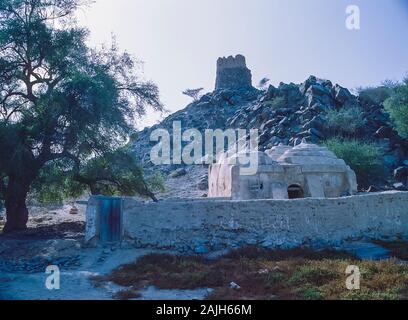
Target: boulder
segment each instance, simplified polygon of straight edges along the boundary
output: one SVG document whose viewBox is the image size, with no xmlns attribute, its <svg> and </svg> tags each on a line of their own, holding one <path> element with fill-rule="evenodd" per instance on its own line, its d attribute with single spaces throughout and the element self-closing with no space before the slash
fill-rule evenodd
<svg viewBox="0 0 408 320">
<path fill-rule="evenodd" d="M 342 105 L 343 105 L 347 102 L 353 99 L 354 96 L 352 95 L 348 89 L 344 88 L 337 84 L 336 84 L 333 89 L 334 89 L 334 99 L 339 103 Z"/>
<path fill-rule="evenodd" d="M 395 190 L 402 191 L 407 191 L 407 187 L 402 183 L 395 183 L 393 186 Z"/>
<path fill-rule="evenodd" d="M 289 121 L 290 122 L 288 117 L 284 117 L 279 123 L 280 126 L 285 126 L 289 125 Z"/>
<path fill-rule="evenodd" d="M 310 76 L 305 82 L 301 84 L 299 88 L 301 93 L 304 95 L 308 89 L 309 89 L 311 85 L 315 84 L 317 82 L 317 78 L 314 76 Z"/>
<path fill-rule="evenodd" d="M 408 167 L 404 166 L 402 167 L 398 167 L 400 168 L 395 169 L 394 173 L 394 177 L 398 182 L 407 183 L 408 175 Z"/>
<path fill-rule="evenodd" d="M 207 190 L 208 188 L 208 175 L 203 175 L 205 176 L 200 177 L 200 179 L 197 185 L 198 189 L 202 191 Z"/>
<path fill-rule="evenodd" d="M 322 96 L 327 95 L 329 96 L 330 95 L 330 91 L 325 87 L 319 84 L 313 84 L 315 85 L 311 85 L 307 91 L 311 94 L 314 95 Z"/>
<path fill-rule="evenodd" d="M 381 190 L 375 186 L 371 185 L 368 189 L 367 192 L 369 193 L 373 193 L 378 192 Z"/>
<path fill-rule="evenodd" d="M 73 215 L 77 215 L 79 212 L 78 208 L 74 206 L 73 205 L 69 212 L 69 214 Z"/>
<path fill-rule="evenodd" d="M 316 129 L 320 130 L 324 128 L 324 120 L 319 114 L 318 116 L 314 116 L 311 120 L 307 122 L 302 126 L 302 130 L 308 130 L 312 128 L 316 128 Z"/>
<path fill-rule="evenodd" d="M 180 168 L 176 170 L 174 170 L 174 171 L 170 173 L 170 177 L 174 178 L 178 178 L 183 176 L 187 174 L 187 170 L 184 168 Z"/>
<path fill-rule="evenodd" d="M 298 135 L 299 137 L 303 137 L 305 138 L 310 137 L 308 138 L 312 137 L 312 141 L 314 142 L 320 139 L 324 139 L 325 137 L 325 135 L 321 132 L 318 130 L 314 128 L 312 128 L 308 130 L 300 133 Z M 317 138 L 317 140 L 315 139 L 313 138 Z"/>
<path fill-rule="evenodd" d="M 263 130 L 272 128 L 276 123 L 276 120 L 272 120 L 274 119 L 270 120 L 269 120 L 265 122 L 261 125 L 260 130 L 263 131 Z"/>
<path fill-rule="evenodd" d="M 266 100 L 270 100 L 276 97 L 277 93 L 278 93 L 278 89 L 273 86 L 274 85 L 269 85 L 268 89 L 266 93 L 265 98 Z"/>
<path fill-rule="evenodd" d="M 390 127 L 382 126 L 376 131 L 376 135 L 378 138 L 385 139 L 385 138 L 390 139 L 395 137 L 395 135 L 397 135 L 396 131 L 394 130 Z"/>
</svg>

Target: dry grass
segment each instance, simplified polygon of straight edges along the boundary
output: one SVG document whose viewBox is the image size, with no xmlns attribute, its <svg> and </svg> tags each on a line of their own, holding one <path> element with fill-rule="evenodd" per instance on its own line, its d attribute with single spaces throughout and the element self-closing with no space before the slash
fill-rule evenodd
<svg viewBox="0 0 408 320">
<path fill-rule="evenodd" d="M 119 300 L 127 300 L 136 299 L 141 297 L 141 295 L 137 290 L 131 289 L 125 289 L 127 290 L 122 290 L 116 293 L 113 297 L 114 299 Z"/>
<path fill-rule="evenodd" d="M 386 248 L 386 249 L 390 250 L 390 255 L 398 259 L 408 261 L 408 244 L 406 241 L 400 240 L 398 241 L 387 242 L 383 241 L 376 241 L 375 243 Z"/>
<path fill-rule="evenodd" d="M 134 263 L 122 266 L 115 270 L 108 276 L 94 278 L 96 284 L 111 281 L 128 289 L 116 295 L 115 299 L 129 299 L 138 297 L 137 291 L 147 286 L 152 285 L 160 289 L 183 289 L 214 288 L 213 292 L 207 299 L 221 300 L 256 299 L 269 300 L 273 299 L 316 300 L 324 299 L 331 300 L 343 299 L 386 300 L 408 299 L 408 267 L 393 260 L 376 262 L 372 261 L 361 261 L 345 253 L 334 251 L 325 251 L 315 252 L 303 249 L 283 250 L 267 250 L 251 247 L 232 252 L 213 261 L 209 261 L 199 257 L 191 257 L 154 254 L 143 257 Z M 360 268 L 361 276 L 361 290 L 355 291 L 348 291 L 345 284 L 346 278 L 345 269 L 350 265 L 356 265 Z M 232 281 L 237 283 L 242 289 L 230 289 L 229 285 Z"/>
</svg>

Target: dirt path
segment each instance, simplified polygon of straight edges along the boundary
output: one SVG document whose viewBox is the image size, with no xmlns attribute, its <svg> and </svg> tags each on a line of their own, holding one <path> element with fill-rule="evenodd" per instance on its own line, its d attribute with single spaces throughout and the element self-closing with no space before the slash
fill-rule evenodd
<svg viewBox="0 0 408 320">
<path fill-rule="evenodd" d="M 79 214 L 75 215 L 69 214 L 71 206 L 65 206 L 50 208 L 31 208 L 31 214 L 29 224 L 29 231 L 11 236 L 0 235 L 0 299 L 31 300 L 99 300 L 112 299 L 113 295 L 123 288 L 110 284 L 100 287 L 95 287 L 90 280 L 91 276 L 106 274 L 121 265 L 134 261 L 139 257 L 154 252 L 151 250 L 137 249 L 124 245 L 119 245 L 107 247 L 93 247 L 84 243 L 84 207 L 78 206 Z M 207 294 L 207 290 L 180 291 L 176 290 L 157 290 L 153 288 L 146 288 L 141 299 L 201 299 Z M 46 285 L 46 280 L 49 275 L 45 273 L 46 268 L 51 265 L 59 266 L 60 272 L 60 290 L 47 290 Z"/>
<path fill-rule="evenodd" d="M 78 206 L 79 212 L 76 216 L 70 214 L 71 205 L 60 206 L 62 207 L 30 208 L 31 213 L 28 231 L 14 235 L 0 235 L 0 299 L 27 300 L 99 300 L 112 299 L 115 294 L 124 288 L 109 283 L 102 286 L 95 286 L 91 280 L 92 276 L 108 274 L 118 266 L 132 262 L 138 258 L 153 252 L 160 253 L 172 253 L 145 249 L 137 249 L 127 244 L 108 246 L 91 246 L 84 242 L 84 233 L 85 223 L 84 206 Z M 185 290 L 158 290 L 153 287 L 148 287 L 141 291 L 141 300 L 182 299 L 204 299 L 211 289 Z M 371 259 L 380 260 L 389 258 L 389 251 L 380 246 L 365 242 L 352 242 L 339 249 L 345 250 L 364 259 Z M 60 274 L 60 290 L 48 290 L 45 285 L 48 275 L 45 271 L 49 265 L 59 266 Z"/>
</svg>

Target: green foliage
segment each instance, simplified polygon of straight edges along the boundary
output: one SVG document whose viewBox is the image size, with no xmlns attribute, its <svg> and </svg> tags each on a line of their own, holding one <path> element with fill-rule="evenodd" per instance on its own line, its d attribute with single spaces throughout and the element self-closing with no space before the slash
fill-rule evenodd
<svg viewBox="0 0 408 320">
<path fill-rule="evenodd" d="M 284 108 L 286 105 L 286 98 L 283 96 L 278 96 L 274 98 L 271 101 L 265 102 L 265 105 L 272 108 L 273 109 L 277 109 Z"/>
<path fill-rule="evenodd" d="M 131 196 L 138 195 L 152 197 L 152 191 L 163 190 L 163 181 L 159 174 L 153 174 L 146 181 L 145 179 L 142 168 L 130 151 L 125 148 L 121 148 L 112 152 L 105 153 L 104 155 L 92 159 L 81 169 L 77 179 L 85 183 L 90 187 L 92 194 L 113 195 L 120 195 Z"/>
<path fill-rule="evenodd" d="M 298 268 L 293 274 L 290 280 L 290 283 L 295 284 L 301 285 L 308 284 L 313 284 L 322 285 L 327 282 L 331 280 L 336 279 L 337 273 L 333 271 L 316 267 L 314 266 L 305 265 Z"/>
<path fill-rule="evenodd" d="M 347 164 L 355 171 L 360 186 L 366 186 L 375 181 L 383 177 L 384 173 L 382 163 L 382 159 L 383 151 L 381 147 L 374 143 L 360 141 L 358 140 L 349 140 L 337 138 L 333 138 L 326 141 L 325 144 L 328 149 L 335 153 L 337 157 L 344 159 Z"/>
<path fill-rule="evenodd" d="M 120 52 L 114 43 L 109 47 L 104 47 L 98 50 L 89 48 L 86 43 L 88 30 L 79 27 L 75 22 L 75 11 L 83 1 L 79 0 L 59 0 L 55 1 L 43 0 L 1 0 L 0 5 L 0 151 L 0 176 L 9 177 L 9 182 L 4 192 L 18 197 L 18 201 L 24 203 L 28 191 L 35 180 L 42 181 L 41 172 L 44 167 L 51 166 L 56 170 L 61 167 L 51 165 L 55 162 L 64 162 L 63 170 L 58 173 L 63 176 L 68 171 L 77 171 L 89 163 L 97 167 L 103 166 L 92 161 L 98 155 L 111 153 L 127 143 L 134 130 L 135 119 L 145 114 L 148 106 L 157 111 L 163 111 L 156 84 L 139 79 L 134 61 L 129 54 Z M 21 212 L 9 212 L 7 231 L 21 227 L 26 222 L 13 221 L 13 216 L 20 217 L 26 215 L 24 205 L 20 205 Z M 42 201 L 60 198 L 61 192 L 48 190 Z"/>
<path fill-rule="evenodd" d="M 112 196 L 119 195 L 132 196 L 139 195 L 154 198 L 153 192 L 164 191 L 164 177 L 159 173 L 155 172 L 145 178 L 141 167 L 128 149 L 121 148 L 113 152 L 109 152 L 101 156 L 93 158 L 83 165 L 78 169 L 73 169 L 65 162 L 54 162 L 44 167 L 41 171 L 39 176 L 33 184 L 32 190 L 32 194 L 41 204 L 59 203 L 67 199 L 76 198 L 82 195 L 87 191 L 94 195 L 101 195 Z"/>
<path fill-rule="evenodd" d="M 324 298 L 323 294 L 316 288 L 312 287 L 302 287 L 296 290 L 297 295 L 298 294 L 303 298 L 307 300 L 323 300 Z"/>
<path fill-rule="evenodd" d="M 52 162 L 42 168 L 38 177 L 33 183 L 31 196 L 35 198 L 40 203 L 45 205 L 50 204 L 62 203 L 64 200 L 69 199 L 76 198 L 84 194 L 86 190 L 86 186 L 74 180 L 74 176 L 72 171 L 67 170 L 61 162 Z"/>
<path fill-rule="evenodd" d="M 395 128 L 402 137 L 408 138 L 408 77 L 401 85 L 395 88 L 395 92 L 390 98 L 385 101 L 384 105 L 386 110 L 390 115 L 393 122 L 395 126 Z"/>
<path fill-rule="evenodd" d="M 156 171 L 152 173 L 145 178 L 148 188 L 153 192 L 164 192 L 166 191 L 165 184 L 165 178 L 161 172 Z"/>
<path fill-rule="evenodd" d="M 354 106 L 349 107 L 345 107 L 338 110 L 332 110 L 327 113 L 327 127 L 338 135 L 353 135 L 357 129 L 363 126 L 366 122 L 363 115 L 363 112 L 360 107 Z"/>
<path fill-rule="evenodd" d="M 266 86 L 270 83 L 270 79 L 266 77 L 265 77 L 261 79 L 258 84 L 258 88 L 262 90 L 265 90 Z"/>
<path fill-rule="evenodd" d="M 381 105 L 393 94 L 395 86 L 394 84 L 389 84 L 381 86 L 375 87 L 359 88 L 358 91 L 359 95 L 359 99 L 363 104 L 368 105 Z"/>
<path fill-rule="evenodd" d="M 132 263 L 121 266 L 114 270 L 110 274 L 90 278 L 97 287 L 110 282 L 122 286 L 125 292 L 117 298 L 127 299 L 135 295 L 148 285 L 161 289 L 193 289 L 209 287 L 215 290 L 205 299 L 214 300 L 236 300 L 245 299 L 270 300 L 297 300 L 301 299 L 316 300 L 362 299 L 377 300 L 399 300 L 407 298 L 408 266 L 393 259 L 382 261 L 362 261 L 344 253 L 341 257 L 336 257 L 337 253 L 333 252 L 331 257 L 324 258 L 325 252 L 314 252 L 310 250 L 301 248 L 277 251 L 251 247 L 237 250 L 209 261 L 203 257 L 193 256 L 177 256 L 158 254 L 153 254 L 145 256 Z M 348 291 L 345 287 L 345 271 L 349 265 L 358 265 L 362 275 L 361 290 Z M 241 290 L 235 290 L 228 288 L 231 280 L 240 285 Z"/>
<path fill-rule="evenodd" d="M 200 92 L 205 89 L 203 88 L 199 88 L 195 89 L 187 89 L 181 93 L 192 98 L 194 102 L 198 101 L 200 97 Z"/>
</svg>

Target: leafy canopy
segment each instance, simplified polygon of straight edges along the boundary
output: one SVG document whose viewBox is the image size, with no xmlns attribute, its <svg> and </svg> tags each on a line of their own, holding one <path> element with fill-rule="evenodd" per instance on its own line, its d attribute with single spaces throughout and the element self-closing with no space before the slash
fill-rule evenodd
<svg viewBox="0 0 408 320">
<path fill-rule="evenodd" d="M 54 176 L 60 174 L 66 176 L 69 182 L 69 175 L 78 176 L 85 166 L 95 167 L 93 159 L 107 159 L 129 141 L 129 136 L 133 133 L 136 119 L 144 115 L 148 107 L 158 111 L 164 111 L 159 99 L 158 87 L 151 82 L 142 81 L 137 75 L 135 62 L 129 54 L 120 52 L 113 40 L 112 46 L 99 49 L 90 48 L 85 44 L 89 31 L 76 25 L 74 12 L 84 2 L 77 0 L 0 0 L 0 151 L 0 198 L 7 199 L 7 195 L 22 191 L 23 195 L 36 179 L 41 180 L 47 174 Z M 121 160 L 115 156 L 114 161 Z"/>
<path fill-rule="evenodd" d="M 384 103 L 386 111 L 389 113 L 397 131 L 404 138 L 408 138 L 408 77 L 403 82 L 403 83 L 396 87 L 393 95 L 388 99 Z"/>
</svg>

